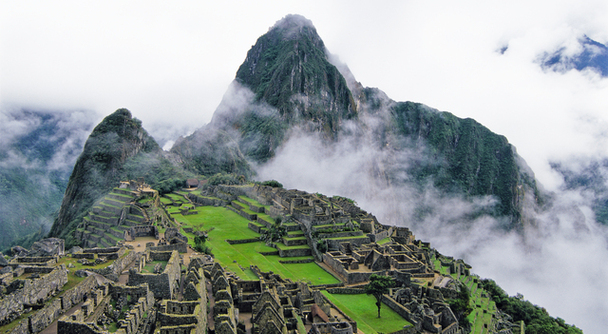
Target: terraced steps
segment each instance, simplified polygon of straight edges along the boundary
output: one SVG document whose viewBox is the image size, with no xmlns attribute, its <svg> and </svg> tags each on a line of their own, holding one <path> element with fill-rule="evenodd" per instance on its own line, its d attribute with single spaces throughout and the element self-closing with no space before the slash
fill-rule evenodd
<svg viewBox="0 0 608 334">
<path fill-rule="evenodd" d="M 298 236 L 300 237 L 283 237 L 283 244 L 285 244 L 287 246 L 294 246 L 307 245 L 307 241 L 306 237 L 302 236 Z"/>
</svg>

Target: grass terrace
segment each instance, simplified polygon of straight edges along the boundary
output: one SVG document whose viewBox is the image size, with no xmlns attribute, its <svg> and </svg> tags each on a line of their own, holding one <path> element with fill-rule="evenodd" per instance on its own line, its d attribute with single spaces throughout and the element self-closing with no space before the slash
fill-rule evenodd
<svg viewBox="0 0 608 334">
<path fill-rule="evenodd" d="M 321 292 L 332 302 L 352 319 L 356 321 L 358 329 L 366 334 L 383 333 L 390 333 L 400 330 L 405 326 L 412 325 L 398 314 L 384 304 L 382 304 L 381 311 L 381 318 L 377 317 L 376 299 L 372 295 L 360 294 L 331 294 L 325 290 Z"/>
<path fill-rule="evenodd" d="M 260 235 L 248 228 L 249 221 L 236 213 L 223 207 L 202 206 L 197 208 L 198 213 L 184 216 L 175 212 L 171 215 L 185 227 L 191 227 L 195 230 L 204 230 L 208 231 L 209 238 L 206 243 L 212 248 L 212 252 L 217 261 L 244 279 L 258 279 L 249 268 L 250 264 L 257 265 L 261 271 L 272 271 L 284 277 L 295 281 L 300 280 L 310 281 L 314 284 L 329 284 L 340 283 L 337 279 L 313 262 L 309 263 L 297 263 L 281 264 L 279 260 L 294 260 L 300 258 L 281 258 L 277 255 L 263 255 L 259 252 L 277 252 L 277 249 L 268 246 L 260 241 L 231 245 L 225 240 L 257 239 Z M 189 244 L 194 245 L 194 234 L 181 232 L 189 237 Z M 294 246 L 298 247 L 309 247 L 307 246 Z M 302 257 L 306 259 L 311 257 Z M 287 247 L 281 244 L 282 247 Z"/>
<path fill-rule="evenodd" d="M 377 242 L 377 244 L 382 245 L 386 244 L 387 243 L 391 242 L 391 238 L 390 237 L 386 237 L 388 238 L 385 238 Z"/>
<path fill-rule="evenodd" d="M 487 297 L 483 297 L 482 294 L 488 294 L 479 286 L 474 277 L 470 276 L 460 275 L 453 273 L 449 275 L 454 279 L 459 281 L 466 285 L 470 292 L 470 304 L 473 310 L 466 318 L 472 323 L 472 333 L 487 333 L 491 325 L 493 316 L 497 311 L 497 309 L 494 301 L 492 301 Z M 449 270 L 447 266 L 441 266 L 440 260 L 436 258 L 433 258 L 435 269 L 439 271 L 442 275 L 447 275 Z"/>
<path fill-rule="evenodd" d="M 176 202 L 179 202 L 183 203 L 187 202 L 183 195 L 179 194 L 168 193 L 168 194 L 163 195 L 171 199 Z"/>
</svg>

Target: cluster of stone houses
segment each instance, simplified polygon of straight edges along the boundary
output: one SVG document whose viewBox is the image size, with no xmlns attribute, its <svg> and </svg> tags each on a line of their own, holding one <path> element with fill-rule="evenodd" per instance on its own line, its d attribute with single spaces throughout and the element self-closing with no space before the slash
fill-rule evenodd
<svg viewBox="0 0 608 334">
<path fill-rule="evenodd" d="M 243 280 L 228 271 L 206 254 L 195 256 L 186 261 L 187 239 L 178 229 L 168 228 L 159 242 L 149 243 L 145 251 L 138 253 L 123 246 L 77 249 L 69 255 L 85 264 L 112 263 L 104 268 L 83 270 L 89 276 L 69 292 L 61 290 L 67 281 L 68 267 L 56 264 L 64 254 L 63 243 L 55 240 L 44 243 L 38 247 L 44 253 L 28 254 L 22 251 L 4 266 L 0 262 L 0 283 L 2 295 L 0 302 L 0 323 L 8 322 L 57 296 L 51 308 L 38 310 L 10 333 L 36 333 L 54 320 L 58 320 L 57 333 L 120 333 L 201 334 L 205 333 L 230 334 L 286 334 L 307 332 L 311 334 L 351 334 L 357 332 L 357 323 L 339 309 L 317 289 L 302 282 L 293 282 L 271 272 L 262 272 L 255 266 L 250 267 L 259 280 Z M 428 243 L 418 241 L 408 228 L 382 225 L 370 214 L 360 209 L 348 199 L 255 185 L 247 187 L 218 186 L 206 188 L 205 196 L 190 194 L 193 203 L 231 206 L 236 213 L 249 215 L 250 228 L 264 229 L 271 222 L 252 218 L 251 212 L 266 213 L 273 217 L 285 217 L 291 231 L 301 230 L 309 250 L 319 263 L 342 281 L 343 288 L 332 289 L 337 293 L 359 293 L 372 274 L 392 276 L 398 285 L 384 298 L 384 303 L 414 325 L 402 330 L 401 334 L 426 332 L 452 334 L 460 333 L 461 329 L 445 298 L 456 296 L 457 287 L 448 276 L 439 275 L 431 259 L 434 251 Z M 150 232 L 147 224 L 137 224 L 122 234 L 127 239 L 150 234 L 159 239 L 158 229 Z M 112 192 L 117 197 L 121 192 L 150 191 L 139 183 L 125 183 Z M 114 217 L 118 223 L 129 215 L 130 206 L 123 206 L 120 217 Z M 261 206 L 238 200 L 241 195 L 255 199 Z M 453 270 L 468 271 L 463 264 L 455 262 Z M 375 242 L 388 237 L 391 241 L 380 245 Z M 320 243 L 327 245 L 327 252 L 318 249 Z M 36 297 L 25 297 L 26 289 L 31 296 L 35 290 Z M 149 268 L 151 262 L 157 263 L 153 270 Z"/>
</svg>

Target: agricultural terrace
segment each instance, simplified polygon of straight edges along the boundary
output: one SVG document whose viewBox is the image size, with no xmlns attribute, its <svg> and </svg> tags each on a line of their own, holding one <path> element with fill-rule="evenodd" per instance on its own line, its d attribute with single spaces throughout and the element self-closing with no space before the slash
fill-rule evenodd
<svg viewBox="0 0 608 334">
<path fill-rule="evenodd" d="M 413 325 L 407 321 L 389 307 L 383 303 L 381 309 L 381 318 L 377 317 L 376 299 L 373 295 L 359 294 L 332 294 L 326 291 L 321 291 L 325 296 L 341 310 L 351 318 L 357 322 L 357 328 L 361 331 L 367 334 L 380 333 L 391 333 L 401 330 L 405 326 Z"/>
<path fill-rule="evenodd" d="M 470 304 L 473 310 L 467 317 L 471 324 L 472 333 L 486 333 L 491 326 L 493 318 L 497 311 L 495 302 L 490 299 L 488 293 L 482 288 L 478 282 L 478 278 L 474 276 L 460 275 L 456 273 L 450 273 L 449 266 L 442 266 L 440 260 L 436 258 L 433 258 L 435 269 L 439 271 L 442 275 L 449 275 L 454 279 L 463 283 L 470 290 Z"/>
<path fill-rule="evenodd" d="M 312 256 L 281 258 L 278 254 L 278 250 L 268 246 L 263 242 L 257 241 L 261 235 L 248 228 L 249 221 L 238 214 L 224 207 L 203 206 L 194 208 L 195 214 L 189 214 L 183 215 L 180 210 L 190 205 L 182 196 L 171 197 L 173 205 L 167 207 L 167 211 L 181 224 L 181 232 L 188 237 L 190 246 L 194 246 L 194 234 L 185 232 L 184 228 L 192 227 L 194 231 L 206 231 L 208 235 L 207 245 L 211 247 L 213 255 L 218 262 L 242 278 L 248 280 L 258 279 L 250 269 L 250 265 L 256 265 L 263 272 L 271 271 L 294 281 L 302 280 L 307 281 L 314 285 L 339 283 L 339 280 L 327 272 L 314 262 L 302 263 L 280 263 L 284 261 L 312 260 Z M 309 246 L 286 246 L 281 243 L 277 243 L 277 247 L 283 249 L 295 249 Z M 225 240 L 242 240 L 246 239 L 250 242 L 230 244 Z M 265 214 L 257 214 L 265 219 L 273 219 Z M 247 197 L 246 200 L 256 202 Z"/>
</svg>

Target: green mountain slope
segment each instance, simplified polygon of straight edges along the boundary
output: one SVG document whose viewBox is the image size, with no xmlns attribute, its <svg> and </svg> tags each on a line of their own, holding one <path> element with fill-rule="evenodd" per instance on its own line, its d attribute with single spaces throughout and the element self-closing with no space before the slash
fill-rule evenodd
<svg viewBox="0 0 608 334">
<path fill-rule="evenodd" d="M 165 157 L 163 152 L 153 138 L 148 135 L 138 119 L 132 117 L 131 113 L 126 109 L 118 109 L 96 126 L 86 142 L 82 153 L 78 159 L 72 173 L 57 217 L 50 232 L 51 237 L 60 237 L 66 239 L 66 247 L 74 244 L 73 232 L 94 202 L 109 192 L 122 180 L 133 179 L 143 177 L 145 181 L 161 191 L 183 186 L 186 178 L 191 175 L 172 163 Z"/>
<path fill-rule="evenodd" d="M 514 148 L 505 137 L 494 133 L 473 119 L 461 119 L 447 112 L 440 112 L 418 103 L 400 102 L 391 105 L 390 110 L 392 124 L 391 133 L 413 139 L 413 146 L 421 142 L 429 148 L 427 154 L 435 157 L 439 164 L 419 165 L 409 171 L 417 180 L 424 180 L 432 177 L 434 185 L 446 191 L 463 193 L 469 196 L 493 195 L 500 200 L 491 215 L 512 217 L 512 222 L 518 226 L 522 218 L 522 205 L 524 196 L 530 195 L 539 203 L 540 195 L 533 175 L 528 172 Z"/>
</svg>

